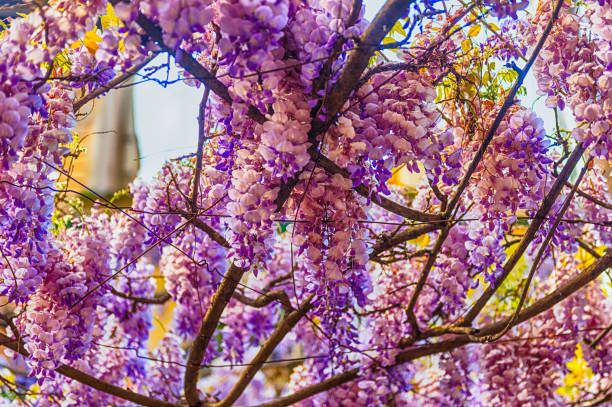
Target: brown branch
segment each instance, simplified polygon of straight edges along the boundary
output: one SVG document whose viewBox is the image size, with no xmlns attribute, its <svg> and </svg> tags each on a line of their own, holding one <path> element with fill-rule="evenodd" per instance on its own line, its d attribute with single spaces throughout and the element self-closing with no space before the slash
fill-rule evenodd
<svg viewBox="0 0 612 407">
<path fill-rule="evenodd" d="M 448 235 L 450 227 L 445 227 L 441 232 L 429 256 L 421 274 L 420 275 L 415 288 L 414 292 L 413 292 L 406 310 L 407 319 L 410 324 L 412 329 L 411 336 L 414 338 L 418 338 L 420 332 L 417 320 L 414 312 L 414 308 L 418 300 L 420 294 L 427 281 L 428 276 L 434 265 L 434 263 L 442 247 L 442 246 Z"/>
<path fill-rule="evenodd" d="M 192 210 L 196 210 L 197 206 L 197 200 L 199 189 L 201 173 L 203 161 L 203 149 L 205 138 L 205 111 L 207 102 L 209 97 L 210 88 L 206 86 L 199 106 L 198 123 L 198 142 L 196 156 L 196 166 L 194 170 L 194 180 L 191 198 L 191 204 Z"/>
<path fill-rule="evenodd" d="M 339 35 L 335 41 L 329 56 L 320 71 L 318 77 L 313 80 L 311 94 L 316 97 L 320 91 L 324 89 L 328 82 L 330 76 L 333 63 L 340 54 L 344 45 L 349 38 Z M 353 26 L 356 22 L 361 10 L 362 6 L 361 0 L 354 0 L 350 15 L 347 21 L 346 28 Z M 319 102 L 319 106 L 317 106 L 313 109 L 313 113 L 318 111 L 321 107 Z M 316 117 L 316 114 L 312 115 Z"/>
<path fill-rule="evenodd" d="M 387 238 L 383 237 L 382 240 L 373 246 L 373 250 L 370 255 L 370 260 L 376 260 L 379 255 L 387 250 L 391 249 L 397 245 L 416 238 L 427 233 L 440 229 L 444 227 L 444 223 L 426 223 L 409 227 L 397 234 Z"/>
<path fill-rule="evenodd" d="M 607 269 L 612 267 L 612 249 L 608 249 L 605 254 L 586 269 L 573 277 L 552 292 L 525 309 L 519 315 L 513 325 L 517 325 L 538 315 L 564 300 L 594 280 Z M 505 326 L 510 318 L 491 324 L 480 329 L 479 336 L 489 335 L 497 332 Z"/>
<path fill-rule="evenodd" d="M 361 88 L 364 84 L 368 82 L 371 77 L 378 73 L 393 71 L 397 71 L 416 72 L 424 66 L 411 63 L 403 62 L 399 63 L 393 63 L 381 64 L 374 67 L 370 69 L 361 77 L 359 81 L 355 87 L 356 90 Z"/>
<path fill-rule="evenodd" d="M 231 105 L 232 99 L 226 86 L 216 78 L 216 76 L 204 67 L 188 53 L 179 48 L 173 48 L 164 43 L 162 33 L 159 27 L 152 21 L 142 14 L 139 14 L 135 22 L 157 43 L 161 50 L 173 56 L 177 62 L 187 71 L 208 88 L 209 88 L 223 100 Z M 265 117 L 258 109 L 253 106 L 249 106 L 248 113 L 249 117 L 259 123 L 262 123 L 266 121 Z M 123 0 L 110 0 L 111 4 L 115 5 Z"/>
<path fill-rule="evenodd" d="M 606 335 L 612 331 L 612 324 L 611 324 L 601 332 L 589 345 L 590 347 L 594 349 L 603 339 Z"/>
<path fill-rule="evenodd" d="M 156 54 L 148 56 L 141 63 L 134 66 L 125 71 L 124 73 L 116 77 L 107 83 L 100 85 L 100 87 L 73 103 L 74 114 L 90 101 L 113 89 L 114 87 L 119 85 L 127 80 L 147 65 L 151 60 L 155 58 Z"/>
<path fill-rule="evenodd" d="M 214 241 L 226 248 L 230 248 L 231 246 L 227 240 L 218 232 L 199 218 L 193 216 L 193 214 L 177 209 L 176 212 L 180 213 L 183 218 L 188 219 L 192 219 L 192 225 L 203 231 Z"/>
<path fill-rule="evenodd" d="M 94 377 L 79 370 L 66 365 L 60 365 L 55 371 L 65 376 L 92 388 L 103 392 L 137 404 L 141 406 L 152 407 L 176 407 L 175 404 L 142 395 L 108 383 Z M 0 332 L 0 345 L 8 348 L 28 358 L 29 353 L 26 351 L 22 342 L 12 339 Z"/>
<path fill-rule="evenodd" d="M 473 322 L 482 309 L 514 268 L 531 242 L 534 238 L 538 230 L 544 221 L 546 216 L 563 188 L 565 182 L 569 177 L 579 161 L 585 149 L 581 142 L 575 149 L 569 158 L 561 173 L 554 183 L 546 197 L 544 199 L 518 246 L 504 265 L 501 274 L 496 280 L 495 285 L 489 285 L 483 293 L 461 321 L 461 325 L 468 326 Z"/>
<path fill-rule="evenodd" d="M 211 304 L 205 316 L 200 329 L 193 343 L 188 357 L 186 370 L 184 380 L 184 391 L 189 406 L 196 407 L 201 405 L 198 395 L 198 391 L 196 386 L 202 361 L 205 355 L 206 350 L 220 319 L 221 315 L 229 302 L 246 269 L 238 267 L 233 263 L 229 268 L 221 284 L 212 299 Z"/>
<path fill-rule="evenodd" d="M 275 301 L 277 301 L 286 309 L 293 310 L 289 297 L 284 290 L 278 290 L 267 293 L 265 293 L 258 297 L 254 299 L 246 296 L 238 291 L 234 291 L 233 297 L 240 302 L 248 306 L 256 308 L 262 308 L 266 306 Z"/>
<path fill-rule="evenodd" d="M 509 109 L 515 103 L 514 99 L 528 72 L 538 56 L 554 25 L 558 18 L 564 0 L 558 0 L 550 20 L 538 42 L 529 60 L 519 74 L 514 85 L 506 97 L 503 104 L 495 118 L 493 123 L 464 176 L 461 182 L 451 200 L 446 210 L 445 215 L 449 217 L 467 186 L 471 177 L 475 171 L 494 135 L 501 123 L 506 113 Z"/>
<path fill-rule="evenodd" d="M 565 299 L 595 279 L 608 268 L 612 266 L 612 250 L 608 249 L 607 253 L 586 269 L 563 284 L 553 292 L 522 311 L 512 326 L 517 325 L 544 312 Z M 255 406 L 256 407 L 284 407 L 356 379 L 359 374 L 359 369 L 353 369 L 316 384 L 311 385 L 296 392 L 273 401 Z M 474 338 L 471 334 L 463 334 L 440 342 L 417 345 L 402 351 L 396 356 L 395 365 L 405 363 L 423 357 L 439 353 L 447 352 L 475 341 L 481 341 L 478 337 Z M 488 325 L 479 331 L 478 336 L 490 335 L 500 331 L 507 323 L 507 318 L 499 322 Z M 439 328 L 435 328 L 438 334 L 455 333 L 453 327 L 449 327 L 451 331 L 444 331 Z M 431 336 L 428 331 L 423 333 L 423 337 Z"/>
<path fill-rule="evenodd" d="M 370 58 L 377 48 L 380 43 L 393 26 L 395 22 L 405 14 L 413 0 L 388 0 L 378 13 L 372 22 L 366 29 L 357 42 L 357 47 L 351 54 L 337 81 L 330 91 L 322 110 L 326 115 L 326 119 L 323 123 L 319 119 L 315 118 L 313 122 L 313 127 L 318 134 L 325 132 L 336 118 L 336 116 L 351 94 L 368 64 Z"/>
<path fill-rule="evenodd" d="M 422 212 L 406 207 L 373 192 L 372 193 L 363 185 L 359 185 L 353 189 L 362 196 L 371 200 L 375 204 L 391 212 L 408 219 L 421 222 L 439 222 L 445 220 L 443 216 L 434 214 L 430 214 Z M 349 172 L 339 166 L 319 152 L 315 151 L 310 153 L 313 160 L 325 170 L 333 174 L 340 174 L 346 178 L 350 178 Z M 438 228 L 442 228 L 442 222 Z"/>
<path fill-rule="evenodd" d="M 591 160 L 590 158 L 584 167 L 583 167 L 575 184 L 568 195 L 553 224 L 549 230 L 544 240 L 540 246 L 531 266 L 525 285 L 522 292 L 516 309 L 505 328 L 497 334 L 490 336 L 486 336 L 481 339 L 488 342 L 497 340 L 507 333 L 518 316 L 526 300 L 531 282 L 538 268 L 548 246 L 552 240 L 558 226 L 561 222 L 563 216 L 569 207 L 571 202 L 578 187 L 589 167 Z"/>
<path fill-rule="evenodd" d="M 605 396 L 591 404 L 590 404 L 585 407 L 598 407 L 603 405 L 608 402 L 612 401 L 612 392 L 605 395 Z"/>
<path fill-rule="evenodd" d="M 112 287 L 110 288 L 111 293 L 122 298 L 130 300 L 134 302 L 146 304 L 163 304 L 170 300 L 171 298 L 170 294 L 166 292 L 159 294 L 152 298 L 137 296 L 133 296 L 129 294 L 124 293 Z"/>
<path fill-rule="evenodd" d="M 244 369 L 235 385 L 226 397 L 218 403 L 213 404 L 214 407 L 230 407 L 242 394 L 255 375 L 261 368 L 281 341 L 312 307 L 311 303 L 313 296 L 312 294 L 298 309 L 288 314 L 279 324 L 271 335 L 262 346 L 257 354 L 248 366 Z"/>
<path fill-rule="evenodd" d="M 286 407 L 320 393 L 356 379 L 359 375 L 359 369 L 352 369 L 348 371 L 337 375 L 331 378 L 306 387 L 286 396 L 278 398 L 276 400 L 254 406 L 252 407 Z"/>
<path fill-rule="evenodd" d="M 579 189 L 576 192 L 577 194 L 601 207 L 611 210 L 612 210 L 612 204 L 608 203 L 605 202 Z M 570 182 L 566 182 L 566 186 L 570 188 L 573 188 L 573 186 Z"/>
<path fill-rule="evenodd" d="M 581 239 L 577 239 L 577 241 L 580 247 L 582 248 L 593 257 L 596 258 L 600 258 L 601 256 L 588 244 L 582 240 Z"/>
</svg>

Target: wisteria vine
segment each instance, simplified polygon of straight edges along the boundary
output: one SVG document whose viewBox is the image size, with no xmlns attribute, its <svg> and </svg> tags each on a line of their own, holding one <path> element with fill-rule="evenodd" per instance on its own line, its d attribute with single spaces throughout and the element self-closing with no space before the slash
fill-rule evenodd
<svg viewBox="0 0 612 407">
<path fill-rule="evenodd" d="M 5 349 L 0 377 L 0 406 L 292 406 L 612 406 L 612 281 L 608 270 L 612 265 L 612 6 L 609 1 L 447 0 L 387 0 L 370 22 L 361 0 L 54 0 L 22 2 L 18 12 L 1 23 L 0 45 L 0 343 Z M 79 154 L 74 128 L 84 105 L 123 84 L 132 75 L 170 85 L 156 76 L 165 65 L 153 66 L 160 55 L 180 68 L 179 80 L 203 91 L 198 118 L 197 153 L 168 161 L 152 181 L 136 180 L 121 195 L 130 205 L 94 193 L 80 194 L 67 185 L 84 185 L 71 174 L 68 162 Z M 524 88 L 528 77 L 536 81 L 537 89 Z"/>
</svg>

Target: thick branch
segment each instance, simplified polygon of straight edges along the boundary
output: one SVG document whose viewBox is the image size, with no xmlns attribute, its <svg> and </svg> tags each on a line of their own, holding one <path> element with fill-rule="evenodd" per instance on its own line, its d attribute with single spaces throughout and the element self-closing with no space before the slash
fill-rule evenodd
<svg viewBox="0 0 612 407">
<path fill-rule="evenodd" d="M 262 346 L 257 354 L 253 359 L 249 365 L 245 368 L 237 382 L 228 395 L 220 402 L 212 405 L 215 407 L 229 407 L 239 398 L 253 378 L 281 341 L 293 328 L 312 306 L 311 302 L 312 296 L 301 305 L 299 309 L 288 314 L 279 324 L 275 330 L 268 339 Z"/>
<path fill-rule="evenodd" d="M 538 315 L 554 306 L 597 278 L 603 271 L 612 266 L 612 250 L 608 249 L 607 253 L 586 269 L 563 284 L 553 292 L 522 311 L 512 325 L 517 325 Z M 460 335 L 440 342 L 413 346 L 399 353 L 396 357 L 395 364 L 399 365 L 423 357 L 439 353 L 447 352 L 475 341 L 479 342 L 479 337 L 493 334 L 502 330 L 508 323 L 510 317 L 499 322 L 488 325 L 481 329 L 475 338 L 468 333 Z M 358 378 L 359 369 L 353 369 L 321 382 L 311 385 L 296 392 L 268 403 L 261 404 L 255 407 L 285 407 Z M 437 328 L 437 333 L 444 334 L 450 332 Z M 424 337 L 432 336 L 425 332 Z"/>
<path fill-rule="evenodd" d="M 416 238 L 427 233 L 440 229 L 444 227 L 444 223 L 440 222 L 441 223 L 428 223 L 412 226 L 409 227 L 397 234 L 388 238 L 385 238 L 380 242 L 373 246 L 373 250 L 370 256 L 371 260 L 375 259 L 380 254 L 396 246 L 397 245 Z"/>
<path fill-rule="evenodd" d="M 359 374 L 359 369 L 352 369 L 344 373 L 339 374 L 331 378 L 309 386 L 288 395 L 266 403 L 260 404 L 253 407 L 282 407 L 289 406 L 305 399 L 343 384 L 351 381 L 357 378 Z"/>
<path fill-rule="evenodd" d="M 612 267 L 612 250 L 609 248 L 605 254 L 586 269 L 564 283 L 552 292 L 525 309 L 520 313 L 513 325 L 517 325 L 538 315 L 546 311 L 567 298 L 588 284 L 593 281 L 607 269 Z M 500 321 L 483 327 L 478 335 L 483 336 L 499 332 L 507 323 L 510 317 Z"/>
<path fill-rule="evenodd" d="M 335 120 L 342 107 L 355 89 L 363 72 L 367 66 L 370 58 L 380 43 L 393 26 L 395 22 L 404 15 L 413 0 L 388 0 L 361 36 L 357 42 L 357 46 L 353 51 L 350 56 L 332 89 L 326 94 L 323 105 L 317 108 L 315 112 L 323 112 L 326 119 L 322 120 L 315 114 L 308 137 L 313 144 L 309 150 L 311 157 L 318 151 L 317 137 L 325 132 Z M 278 212 L 287 200 L 298 181 L 300 173 L 295 176 L 282 185 L 275 203 Z"/>
<path fill-rule="evenodd" d="M 466 315 L 461 324 L 467 326 L 471 324 L 495 292 L 501 285 L 516 265 L 533 239 L 562 189 L 566 181 L 579 161 L 585 149 L 582 144 L 579 144 L 572 153 L 563 169 L 545 198 L 519 244 L 504 266 L 500 276 L 496 280 L 495 285 L 489 285 Z"/>
<path fill-rule="evenodd" d="M 320 122 L 316 117 L 313 123 L 313 127 L 318 134 L 324 133 L 334 120 L 344 104 L 354 90 L 371 57 L 380 43 L 390 30 L 398 19 L 405 15 L 409 7 L 413 0 L 388 0 L 378 13 L 372 22 L 358 40 L 358 46 L 351 54 L 338 79 L 330 91 L 322 110 L 326 115 L 326 122 Z"/>
<path fill-rule="evenodd" d="M 200 329 L 192 345 L 190 353 L 187 362 L 187 367 L 184 380 L 184 391 L 189 406 L 194 407 L 201 405 L 196 387 L 199 370 L 207 348 L 220 319 L 221 315 L 229 302 L 246 269 L 238 267 L 232 264 L 228 270 L 222 282 L 212 299 L 211 304 L 205 316 Z"/>
<path fill-rule="evenodd" d="M 59 373 L 76 381 L 86 385 L 92 388 L 120 398 L 137 404 L 141 406 L 154 407 L 176 407 L 171 403 L 146 396 L 115 386 L 87 374 L 79 370 L 66 365 L 62 365 L 55 370 Z M 29 353 L 26 351 L 22 342 L 16 341 L 1 333 L 0 334 L 0 345 L 4 346 L 28 358 Z"/>
<path fill-rule="evenodd" d="M 287 309 L 293 309 L 289 297 L 284 290 L 277 290 L 267 293 L 265 293 L 258 297 L 254 299 L 247 296 L 237 291 L 234 292 L 233 296 L 240 302 L 248 306 L 256 308 L 262 308 L 266 306 L 275 301 L 277 301 L 281 304 Z"/>
<path fill-rule="evenodd" d="M 355 187 L 355 191 L 364 197 L 368 198 L 375 204 L 391 212 L 408 219 L 423 222 L 437 222 L 444 221 L 443 216 L 421 212 L 404 206 L 399 204 L 373 192 L 371 193 L 363 184 Z M 315 151 L 310 153 L 312 159 L 325 170 L 333 174 L 340 174 L 346 178 L 350 178 L 349 172 L 339 166 L 319 152 Z M 440 223 L 438 228 L 442 227 L 443 223 Z"/>
<path fill-rule="evenodd" d="M 112 287 L 110 288 L 111 293 L 122 298 L 128 299 L 135 302 L 139 303 L 148 304 L 163 304 L 170 300 L 171 296 L 166 292 L 163 293 L 152 298 L 136 296 L 133 296 L 129 294 L 124 293 Z"/>
</svg>

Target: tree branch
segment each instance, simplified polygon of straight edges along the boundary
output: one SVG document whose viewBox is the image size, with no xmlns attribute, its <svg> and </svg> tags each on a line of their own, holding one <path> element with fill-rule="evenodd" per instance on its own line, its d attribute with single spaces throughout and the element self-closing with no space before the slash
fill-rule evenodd
<svg viewBox="0 0 612 407">
<path fill-rule="evenodd" d="M 257 354 L 250 363 L 243 371 L 238 381 L 227 396 L 221 402 L 211 405 L 215 407 L 230 407 L 240 397 L 257 372 L 258 372 L 280 342 L 312 307 L 311 303 L 313 296 L 312 294 L 298 309 L 290 313 L 282 320 L 268 339 L 262 346 Z"/>
<path fill-rule="evenodd" d="M 353 189 L 362 196 L 369 199 L 375 204 L 391 212 L 408 219 L 421 222 L 436 222 L 445 221 L 445 218 L 441 215 L 425 213 L 406 207 L 373 192 L 371 192 L 363 185 L 359 185 Z M 318 151 L 315 151 L 310 153 L 312 159 L 325 170 L 333 174 L 339 174 L 350 180 L 349 172 L 337 165 Z M 442 222 L 438 228 L 442 228 Z"/>
<path fill-rule="evenodd" d="M 605 336 L 609 334 L 612 330 L 612 324 L 611 324 L 601 332 L 589 345 L 593 349 L 597 347 L 598 343 L 602 341 Z"/>
<path fill-rule="evenodd" d="M 204 143 L 206 138 L 205 133 L 205 111 L 207 102 L 209 98 L 210 88 L 206 86 L 199 106 L 198 121 L 198 140 L 196 156 L 196 166 L 194 170 L 194 177 L 193 188 L 191 198 L 191 208 L 195 211 L 197 207 L 197 199 L 199 190 L 201 173 L 203 161 L 203 151 Z"/>
<path fill-rule="evenodd" d="M 90 101 L 113 89 L 114 87 L 119 85 L 127 80 L 143 68 L 153 59 L 158 55 L 154 54 L 146 57 L 141 63 L 134 66 L 125 71 L 124 73 L 116 77 L 107 83 L 100 85 L 100 87 L 73 103 L 74 114 Z"/>
<path fill-rule="evenodd" d="M 305 399 L 343 384 L 351 381 L 357 378 L 359 374 L 359 369 L 351 369 L 351 370 L 335 376 L 331 378 L 306 387 L 286 396 L 277 399 L 272 401 L 254 406 L 252 407 L 286 407 Z"/>
<path fill-rule="evenodd" d="M 596 197 L 589 194 L 579 189 L 576 192 L 577 194 L 590 201 L 597 205 L 607 209 L 612 210 L 612 204 L 604 202 Z M 570 189 L 574 187 L 573 186 L 570 182 L 566 182 L 566 186 L 570 188 Z"/>
<path fill-rule="evenodd" d="M 484 341 L 494 341 L 500 338 L 509 331 L 513 323 L 518 316 L 526 300 L 531 282 L 539 266 L 541 260 L 554 236 L 555 232 L 570 204 L 579 185 L 588 169 L 591 160 L 590 158 L 584 167 L 583 167 L 575 184 L 566 198 L 564 203 L 547 234 L 538 251 L 533 261 L 524 287 L 522 292 L 516 309 L 505 328 L 495 335 L 483 338 Z"/>
<path fill-rule="evenodd" d="M 233 297 L 240 302 L 248 306 L 256 308 L 262 308 L 266 306 L 275 301 L 277 301 L 286 309 L 293 310 L 289 297 L 284 290 L 279 290 L 265 293 L 255 299 L 253 299 L 237 291 L 234 292 Z"/>
<path fill-rule="evenodd" d="M 374 260 L 380 254 L 396 246 L 397 245 L 416 238 L 427 233 L 443 228 L 445 224 L 441 222 L 439 223 L 427 223 L 408 227 L 399 233 L 388 238 L 383 238 L 383 240 L 373 246 L 373 250 L 370 255 L 370 260 Z"/>
<path fill-rule="evenodd" d="M 171 296 L 166 292 L 163 293 L 152 298 L 136 296 L 133 296 L 122 292 L 112 287 L 110 288 L 111 293 L 122 298 L 128 299 L 135 302 L 146 304 L 163 304 L 170 300 Z"/>
<path fill-rule="evenodd" d="M 192 225 L 203 231 L 214 241 L 226 248 L 230 248 L 231 246 L 227 240 L 218 232 L 199 218 L 193 216 L 193 214 L 177 209 L 176 211 L 181 214 L 182 217 L 186 219 L 192 219 Z"/>
<path fill-rule="evenodd" d="M 612 266 L 612 249 L 608 249 L 605 255 L 583 271 L 563 284 L 552 293 L 539 300 L 535 303 L 523 310 L 513 324 L 515 326 L 540 314 L 562 301 L 595 279 L 608 268 Z M 360 369 L 353 369 L 318 383 L 314 384 L 273 401 L 261 404 L 253 407 L 285 407 L 358 378 Z M 423 357 L 439 353 L 447 352 L 475 341 L 479 343 L 478 337 L 474 338 L 471 334 L 467 333 L 440 342 L 417 345 L 401 351 L 396 357 L 394 366 Z M 505 319 L 499 322 L 488 325 L 479 331 L 478 336 L 490 335 L 503 329 L 509 319 Z M 463 329 L 452 333 L 453 327 L 450 332 L 434 327 L 438 334 L 455 333 L 463 333 Z M 423 337 L 430 337 L 429 331 L 423 333 Z"/>
<path fill-rule="evenodd" d="M 446 210 L 445 215 L 449 217 L 458 202 L 462 193 L 463 193 L 483 156 L 495 133 L 499 127 L 508 109 L 515 103 L 514 99 L 528 72 L 538 56 L 555 23 L 557 20 L 564 0 L 558 0 L 550 20 L 538 42 L 529 60 L 523 69 L 521 69 L 514 85 L 506 97 L 503 104 L 486 136 L 469 166 L 467 171 L 450 202 Z"/>
<path fill-rule="evenodd" d="M 414 312 L 414 308 L 418 300 L 419 295 L 427 281 L 428 276 L 434 265 L 434 263 L 442 247 L 442 246 L 448 235 L 450 228 L 448 225 L 441 232 L 431 252 L 428 256 L 428 258 L 423 270 L 419 277 L 414 291 L 413 292 L 406 310 L 407 319 L 411 326 L 412 330 L 412 338 L 418 338 L 420 332 L 417 320 Z"/>
<path fill-rule="evenodd" d="M 316 107 L 308 137 L 312 145 L 309 149 L 311 157 L 318 152 L 318 136 L 325 133 L 334 121 L 343 106 L 353 91 L 368 63 L 369 59 L 385 36 L 390 30 L 394 24 L 407 10 L 409 6 L 414 0 L 388 0 L 361 36 L 357 42 L 357 46 L 352 52 L 337 80 L 325 97 L 324 104 Z M 300 174 L 297 174 L 282 185 L 275 201 L 277 211 L 280 211 L 299 179 Z M 318 112 L 322 112 L 326 116 L 323 120 L 319 118 Z"/>
<path fill-rule="evenodd" d="M 570 296 L 594 280 L 607 269 L 612 267 L 612 249 L 608 248 L 605 254 L 586 269 L 564 283 L 552 292 L 525 309 L 520 313 L 513 325 L 514 326 L 530 319 L 546 311 Z M 486 326 L 481 329 L 478 336 L 483 336 L 492 334 L 504 328 L 511 316 L 501 321 Z"/>
<path fill-rule="evenodd" d="M 543 201 L 518 246 L 507 261 L 503 268 L 501 275 L 496 279 L 495 284 L 488 286 L 459 324 L 463 326 L 469 326 L 474 320 L 489 300 L 504 281 L 516 265 L 531 242 L 534 238 L 538 230 L 544 221 L 546 216 L 573 170 L 585 150 L 581 142 L 572 153 L 563 169 Z"/>
<path fill-rule="evenodd" d="M 232 99 L 226 86 L 189 54 L 178 48 L 174 49 L 164 43 L 162 33 L 159 27 L 144 15 L 140 13 L 135 21 L 159 46 L 163 51 L 173 56 L 182 67 L 216 94 L 223 100 L 231 105 Z M 261 123 L 266 121 L 265 117 L 258 109 L 253 106 L 249 106 L 248 112 L 248 116 L 255 121 Z M 111 0 L 110 2 L 114 5 L 124 0 Z M 180 54 L 178 58 L 176 54 Z"/>
<path fill-rule="evenodd" d="M 139 394 L 113 385 L 96 378 L 79 370 L 66 365 L 62 365 L 54 370 L 65 376 L 92 388 L 103 392 L 137 404 L 141 406 L 152 407 L 176 407 L 175 404 Z M 20 341 L 14 340 L 5 335 L 0 332 L 0 345 L 8 348 L 28 358 L 29 354 L 25 349 L 24 344 Z"/>
<path fill-rule="evenodd" d="M 233 263 L 228 270 L 221 284 L 212 299 L 211 304 L 205 316 L 200 329 L 192 345 L 188 358 L 184 381 L 184 391 L 189 407 L 199 407 L 201 403 L 198 396 L 198 391 L 196 387 L 199 372 L 206 350 L 220 319 L 223 312 L 230 300 L 246 269 L 238 267 Z"/>
</svg>

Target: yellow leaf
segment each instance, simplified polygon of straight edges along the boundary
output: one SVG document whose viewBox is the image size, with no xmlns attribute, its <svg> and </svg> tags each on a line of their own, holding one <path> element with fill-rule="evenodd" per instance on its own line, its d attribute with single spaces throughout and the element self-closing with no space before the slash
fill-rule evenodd
<svg viewBox="0 0 612 407">
<path fill-rule="evenodd" d="M 102 40 L 102 38 L 93 31 L 88 31 L 87 33 L 86 31 L 84 38 L 81 40 L 83 44 L 88 50 L 91 54 L 95 54 L 99 46 L 99 44 Z"/>
<path fill-rule="evenodd" d="M 383 44 L 388 44 L 396 42 L 396 41 L 393 37 L 389 36 L 386 36 L 382 41 Z"/>
<path fill-rule="evenodd" d="M 117 17 L 111 4 L 108 4 L 107 7 L 106 11 L 106 15 L 104 15 L 100 17 L 102 29 L 104 30 L 109 28 L 112 27 L 119 26 L 122 24 L 121 20 Z"/>
<path fill-rule="evenodd" d="M 489 28 L 490 28 L 494 31 L 499 31 L 500 29 L 499 27 L 492 23 L 490 23 L 488 24 Z"/>
<path fill-rule="evenodd" d="M 594 375 L 586 360 L 584 358 L 581 344 L 577 344 L 575 353 L 575 357 L 569 362 L 566 365 L 569 371 L 569 373 L 565 376 L 564 381 L 564 386 L 574 386 L 583 383 L 586 379 L 590 378 Z"/>
<path fill-rule="evenodd" d="M 391 31 L 393 34 L 393 32 L 397 32 L 400 35 L 405 37 L 406 35 L 406 33 L 402 25 L 398 19 L 394 25 Z"/>
<path fill-rule="evenodd" d="M 410 242 L 419 247 L 424 248 L 428 246 L 431 240 L 429 236 L 430 235 L 424 234 L 417 238 L 412 240 L 410 240 Z"/>
<path fill-rule="evenodd" d="M 488 85 L 490 81 L 491 77 L 490 78 L 490 74 L 487 70 L 483 75 L 482 82 L 484 85 Z"/>
<path fill-rule="evenodd" d="M 463 52 L 468 52 L 471 48 L 471 42 L 469 39 L 465 39 L 461 44 L 461 48 Z"/>
<path fill-rule="evenodd" d="M 478 35 L 481 29 L 481 26 L 479 25 L 473 25 L 468 31 L 468 37 L 474 37 Z"/>
</svg>

